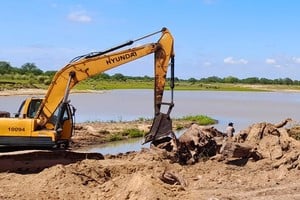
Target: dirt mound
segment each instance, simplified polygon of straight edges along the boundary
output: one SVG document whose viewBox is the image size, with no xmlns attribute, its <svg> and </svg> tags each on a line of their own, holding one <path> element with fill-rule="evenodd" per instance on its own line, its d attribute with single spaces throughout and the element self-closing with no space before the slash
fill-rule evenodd
<svg viewBox="0 0 300 200">
<path fill-rule="evenodd" d="M 11 173 L 0 173 L 0 180 L 1 185 L 0 192 L 0 199 L 110 199 L 223 199 L 299 199 L 300 195 L 300 182 L 297 180 L 300 174 L 300 170 L 288 170 L 284 168 L 275 169 L 263 160 L 255 162 L 249 162 L 244 167 L 240 167 L 211 160 L 204 162 L 200 162 L 193 165 L 183 166 L 176 163 L 171 163 L 166 160 L 164 152 L 158 152 L 154 150 L 142 150 L 144 151 L 114 156 L 109 156 L 104 160 L 99 161 L 93 160 L 85 160 L 77 163 L 64 166 L 60 165 L 54 166 L 36 174 L 23 175 Z M 161 180 L 161 175 L 167 171 L 185 180 L 186 185 L 176 184 L 168 184 Z"/>
<path fill-rule="evenodd" d="M 177 163 L 170 162 L 168 152 L 164 150 L 151 149 L 145 148 L 138 152 L 131 152 L 115 155 L 105 155 L 105 160 L 96 160 L 88 159 L 68 165 L 57 165 L 46 169 L 36 174 L 0 173 L 0 199 L 101 199 L 152 199 L 260 199 L 300 199 L 299 142 L 290 138 L 284 128 L 269 123 L 260 123 L 253 125 L 234 138 L 234 143 L 251 145 L 258 153 L 262 154 L 262 158 L 257 161 L 250 159 L 242 166 L 232 164 L 211 159 L 204 161 L 200 161 L 192 165 L 181 165 Z"/>
<path fill-rule="evenodd" d="M 240 143 L 248 145 L 252 149 L 249 151 L 254 151 L 258 153 L 262 157 L 260 158 L 266 159 L 272 162 L 272 166 L 277 168 L 284 165 L 289 169 L 296 168 L 300 169 L 300 142 L 289 136 L 288 129 L 283 127 L 292 120 L 288 119 L 278 124 L 273 124 L 264 122 L 255 124 L 251 126 L 245 130 L 241 131 L 238 135 L 235 136 L 234 141 Z"/>
</svg>

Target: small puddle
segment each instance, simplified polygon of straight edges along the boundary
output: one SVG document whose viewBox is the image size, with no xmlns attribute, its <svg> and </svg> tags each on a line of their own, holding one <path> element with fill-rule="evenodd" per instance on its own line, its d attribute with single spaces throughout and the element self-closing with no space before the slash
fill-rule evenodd
<svg viewBox="0 0 300 200">
<path fill-rule="evenodd" d="M 131 139 L 119 141 L 111 142 L 99 145 L 90 146 L 86 151 L 91 152 L 97 153 L 101 153 L 103 155 L 110 154 L 115 155 L 119 153 L 125 153 L 131 151 L 138 151 L 142 149 L 142 148 L 146 148 L 150 147 L 150 144 L 149 143 L 142 145 L 143 141 L 144 143 L 144 138 L 131 138 Z"/>
<path fill-rule="evenodd" d="M 134 151 L 139 151 L 143 148 L 149 148 L 150 146 L 150 142 L 143 145 L 144 139 L 143 137 L 139 138 L 132 138 L 125 140 L 118 141 L 112 142 L 107 143 L 98 145 L 92 145 L 87 148 L 82 149 L 82 151 L 85 151 L 95 153 L 100 153 L 103 155 L 105 155 L 110 154 L 115 155 L 119 153 L 124 153 Z M 175 131 L 176 136 L 178 137 L 186 130 L 181 130 L 179 131 Z"/>
</svg>

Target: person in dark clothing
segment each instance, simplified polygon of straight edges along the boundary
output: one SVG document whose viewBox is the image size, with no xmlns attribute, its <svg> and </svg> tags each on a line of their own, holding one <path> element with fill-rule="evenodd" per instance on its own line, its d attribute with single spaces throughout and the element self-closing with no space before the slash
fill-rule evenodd
<svg viewBox="0 0 300 200">
<path fill-rule="evenodd" d="M 235 131 L 234 126 L 233 128 L 233 124 L 234 123 L 230 122 L 227 127 L 226 130 L 226 136 L 230 138 L 234 136 L 233 135 Z"/>
</svg>

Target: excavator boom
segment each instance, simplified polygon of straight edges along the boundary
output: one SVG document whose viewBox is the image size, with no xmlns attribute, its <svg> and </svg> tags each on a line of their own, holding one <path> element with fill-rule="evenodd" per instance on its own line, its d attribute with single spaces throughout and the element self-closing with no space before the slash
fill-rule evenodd
<svg viewBox="0 0 300 200">
<path fill-rule="evenodd" d="M 152 43 L 116 52 L 116 50 L 125 46 L 133 44 L 136 41 L 131 41 L 103 52 L 99 52 L 85 55 L 77 58 L 56 73 L 47 92 L 45 97 L 35 117 L 39 119 L 39 124 L 43 125 L 48 122 L 51 117 L 68 93 L 75 85 L 81 81 L 98 74 L 121 65 L 128 63 L 150 54 L 155 53 L 154 57 L 155 59 L 155 95 L 155 113 L 159 113 L 160 107 L 160 103 L 162 100 L 168 67 L 171 57 L 174 57 L 173 44 L 174 40 L 170 32 L 165 28 L 158 32 L 163 32 L 157 43 Z"/>
</svg>

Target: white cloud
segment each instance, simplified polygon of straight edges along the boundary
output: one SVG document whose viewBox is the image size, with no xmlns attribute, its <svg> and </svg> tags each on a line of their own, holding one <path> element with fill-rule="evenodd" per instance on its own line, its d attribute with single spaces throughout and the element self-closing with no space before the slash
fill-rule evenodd
<svg viewBox="0 0 300 200">
<path fill-rule="evenodd" d="M 68 16 L 67 18 L 71 21 L 76 22 L 84 23 L 88 23 L 92 21 L 92 18 L 84 11 L 74 11 L 76 12 L 71 12 Z"/>
<path fill-rule="evenodd" d="M 271 58 L 267 58 L 265 61 L 266 64 L 276 64 L 276 60 Z"/>
<path fill-rule="evenodd" d="M 292 57 L 292 61 L 297 64 L 300 64 L 300 57 Z"/>
<path fill-rule="evenodd" d="M 248 61 L 244 59 L 235 59 L 232 57 L 228 57 L 224 59 L 224 63 L 227 64 L 248 64 Z"/>
</svg>

